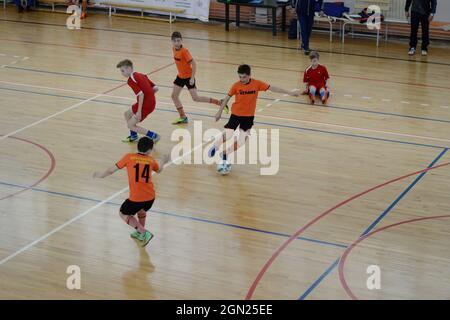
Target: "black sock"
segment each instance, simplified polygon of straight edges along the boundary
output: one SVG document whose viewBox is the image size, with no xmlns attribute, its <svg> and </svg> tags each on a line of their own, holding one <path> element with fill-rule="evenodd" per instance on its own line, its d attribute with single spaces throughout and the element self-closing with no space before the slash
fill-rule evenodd
<svg viewBox="0 0 450 320">
<path fill-rule="evenodd" d="M 223 152 L 222 159 L 224 161 L 228 160 L 227 159 L 227 155 L 224 153 Z"/>
</svg>

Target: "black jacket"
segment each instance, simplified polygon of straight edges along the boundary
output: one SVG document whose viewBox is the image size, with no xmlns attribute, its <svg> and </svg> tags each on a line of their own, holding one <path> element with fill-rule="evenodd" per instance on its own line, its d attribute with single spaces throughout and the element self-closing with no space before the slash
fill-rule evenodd
<svg viewBox="0 0 450 320">
<path fill-rule="evenodd" d="M 295 7 L 297 14 L 308 15 L 314 15 L 315 11 L 316 3 L 320 3 L 320 8 L 323 8 L 323 0 L 294 0 L 292 6 Z"/>
<path fill-rule="evenodd" d="M 412 6 L 411 11 L 419 13 L 425 15 L 436 14 L 437 0 L 406 0 L 405 11 L 409 11 L 409 9 L 412 3 Z"/>
</svg>

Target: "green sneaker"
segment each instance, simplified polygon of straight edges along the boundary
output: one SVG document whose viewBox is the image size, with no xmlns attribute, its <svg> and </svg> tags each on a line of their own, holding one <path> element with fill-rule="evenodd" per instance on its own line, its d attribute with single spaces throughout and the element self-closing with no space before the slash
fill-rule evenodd
<svg viewBox="0 0 450 320">
<path fill-rule="evenodd" d="M 173 125 L 182 124 L 188 123 L 188 118 L 186 117 L 182 118 L 179 118 L 177 119 L 173 122 L 172 123 Z"/>
<path fill-rule="evenodd" d="M 143 243 L 142 242 L 142 247 L 145 247 L 150 241 L 154 236 L 150 231 L 146 230 L 144 234 L 141 234 L 140 239 Z"/>
<path fill-rule="evenodd" d="M 230 109 L 229 109 L 228 105 L 225 105 L 224 110 L 225 114 L 229 114 Z M 220 102 L 221 105 L 223 100 L 223 99 L 221 99 Z"/>
<path fill-rule="evenodd" d="M 138 136 L 130 136 L 132 135 L 129 136 L 122 140 L 122 142 L 128 143 L 132 143 L 136 141 L 137 139 L 138 141 Z"/>
<path fill-rule="evenodd" d="M 131 238 L 138 239 L 136 240 L 141 240 L 141 234 L 140 232 L 136 230 L 137 231 L 135 231 L 130 234 Z"/>
</svg>

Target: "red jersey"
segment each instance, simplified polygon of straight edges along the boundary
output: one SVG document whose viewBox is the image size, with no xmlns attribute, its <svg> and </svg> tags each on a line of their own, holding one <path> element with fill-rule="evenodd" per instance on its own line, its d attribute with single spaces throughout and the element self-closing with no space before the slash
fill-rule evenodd
<svg viewBox="0 0 450 320">
<path fill-rule="evenodd" d="M 156 104 L 155 94 L 152 88 L 156 85 L 145 75 L 137 72 L 133 72 L 131 76 L 129 77 L 127 82 L 130 87 L 133 91 L 137 97 L 141 92 L 144 94 L 144 105 L 149 104 Z"/>
<path fill-rule="evenodd" d="M 304 73 L 304 75 L 303 82 L 314 86 L 318 89 L 322 88 L 326 86 L 326 82 L 329 78 L 329 75 L 327 70 L 325 66 L 319 64 L 315 69 L 311 66 L 306 69 Z"/>
</svg>

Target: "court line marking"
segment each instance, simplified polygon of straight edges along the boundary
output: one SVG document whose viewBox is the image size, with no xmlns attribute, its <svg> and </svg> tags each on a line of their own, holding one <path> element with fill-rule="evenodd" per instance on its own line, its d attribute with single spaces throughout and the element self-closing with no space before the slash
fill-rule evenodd
<svg viewBox="0 0 450 320">
<path fill-rule="evenodd" d="M 9 137 L 28 129 L 46 121 L 49 120 L 66 112 L 74 109 L 88 102 L 98 98 L 102 96 L 102 94 L 106 94 L 126 85 L 128 83 L 124 82 L 123 83 L 113 88 L 91 97 L 82 101 L 57 112 L 39 120 L 11 132 L 0 137 L 0 140 L 3 140 Z M 170 63 L 150 72 L 149 75 L 162 70 L 174 64 Z"/>
<path fill-rule="evenodd" d="M 303 131 L 307 131 L 335 135 L 364 139 L 394 143 L 432 148 L 441 149 L 446 147 L 442 146 L 428 144 L 405 141 L 389 139 L 356 134 L 341 132 L 330 131 L 319 129 L 300 127 L 292 125 L 288 125 L 270 122 L 255 121 L 256 124 L 263 124 L 271 126 L 288 128 Z M 45 95 L 73 99 L 81 100 L 81 98 L 52 94 L 36 92 L 11 89 L 0 88 L 0 90 L 6 90 L 24 92 L 41 95 Z M 128 104 L 99 100 L 93 100 L 92 102 L 112 105 L 129 107 Z M 212 115 L 200 113 L 192 112 L 186 112 L 190 115 L 194 115 L 202 117 L 214 118 Z M 175 109 L 170 109 L 158 108 L 159 111 L 176 113 Z M 193 108 L 198 108 L 196 107 L 190 106 Z M 209 107 L 208 110 L 212 110 Z M 223 119 L 229 119 L 224 117 Z"/>
<path fill-rule="evenodd" d="M 15 137 L 10 137 L 10 138 L 25 142 L 35 146 L 42 150 L 43 150 L 50 160 L 50 165 L 46 172 L 44 176 L 43 176 L 38 180 L 34 182 L 30 185 L 26 187 L 23 188 L 23 190 L 14 193 L 1 197 L 0 196 L 0 201 L 7 199 L 22 193 L 31 189 L 39 184 L 50 176 L 54 170 L 56 165 L 56 161 L 54 156 L 53 153 L 44 146 L 35 142 L 26 139 Z"/>
<path fill-rule="evenodd" d="M 396 182 L 421 173 L 440 168 L 450 165 L 450 161 L 430 168 L 426 168 L 400 177 L 395 178 L 377 185 L 373 187 L 352 196 L 348 198 L 334 206 L 328 209 L 311 220 L 305 225 L 298 230 L 277 249 L 272 255 L 265 263 L 258 273 L 256 277 L 249 288 L 245 298 L 247 300 L 251 299 L 259 283 L 270 267 L 277 258 L 286 248 L 292 241 L 309 228 L 324 217 L 333 212 L 337 209 L 369 193 L 386 186 Z"/>
<path fill-rule="evenodd" d="M 363 131 L 387 135 L 399 136 L 409 138 L 421 139 L 433 141 L 438 141 L 448 143 L 450 143 L 450 139 L 447 139 L 432 137 L 417 135 L 380 130 L 357 127 L 314 121 L 302 120 L 293 118 L 265 115 L 257 114 L 258 117 L 280 120 L 286 120 L 301 123 L 311 124 L 315 125 L 333 127 L 342 129 L 351 130 Z M 73 90 L 31 85 L 24 84 L 18 83 L 17 86 L 27 86 L 35 88 L 41 88 L 58 91 L 58 90 L 63 91 L 79 93 L 84 94 L 95 94 L 90 92 Z M 135 99 L 127 97 L 110 95 L 108 94 L 96 94 L 101 96 L 110 97 L 127 100 L 134 101 Z M 172 102 L 159 101 L 158 98 L 163 98 L 169 100 L 169 97 L 157 97 L 157 104 L 173 105 Z M 189 105 L 185 105 L 185 107 L 194 108 L 202 110 L 210 110 L 210 108 L 198 106 Z M 272 106 L 276 103 L 283 101 L 279 98 L 276 98 L 273 102 L 266 105 L 266 107 Z M 17 83 L 5 81 L 0 81 L 0 83 L 14 85 Z M 264 111 L 264 107 L 257 110 L 260 111 Z M 294 89 L 292 91 L 297 91 L 300 89 Z M 20 91 L 23 92 L 30 92 L 28 91 Z M 1 89 L 8 89 L 6 88 L 0 88 Z M 69 97 L 72 98 L 77 98 L 75 97 Z"/>
<path fill-rule="evenodd" d="M 369 226 L 363 231 L 360 237 L 363 237 L 376 227 L 387 215 L 413 188 L 422 178 L 426 175 L 427 171 L 424 171 L 414 179 L 412 183 L 404 190 L 400 194 Z M 340 257 L 338 257 L 326 270 L 318 279 L 311 284 L 309 288 L 297 299 L 302 300 L 306 299 L 309 294 L 330 274 L 339 263 Z M 434 166 L 447 152 L 448 148 L 443 149 L 435 159 L 428 165 L 428 169 Z"/>
<path fill-rule="evenodd" d="M 374 114 L 381 115 L 394 116 L 396 117 L 413 119 L 429 121 L 445 123 L 450 123 L 450 120 L 445 120 L 434 118 L 429 118 L 417 116 L 408 115 L 392 113 L 380 111 L 375 111 L 364 109 L 351 108 L 351 106 L 347 107 L 336 105 L 327 104 L 327 108 L 341 110 Z M 110 78 L 90 76 L 79 74 L 59 72 L 19 67 L 10 66 L 5 68 L 8 68 L 23 71 L 51 74 L 91 79 L 110 81 L 117 82 L 122 82 L 122 80 L 114 79 Z M 281 100 L 283 102 L 311 107 L 309 103 L 305 102 L 288 100 Z M 203 92 L 223 95 L 226 93 L 217 91 L 207 90 L 199 90 L 199 92 Z M 160 84 L 158 84 L 159 87 L 164 88 L 172 88 L 173 85 L 169 86 Z M 271 98 L 259 97 L 259 99 L 266 100 L 272 100 Z"/>
<path fill-rule="evenodd" d="M 109 202 L 130 188 L 127 186 L 108 197 L 92 207 L 84 211 L 57 227 L 35 240 L 1 260 L 0 261 L 0 266 L 12 259 L 18 255 L 32 247 L 38 243 L 46 239 L 55 233 L 59 231 L 69 225 L 85 216 L 99 207 Z M 214 139 L 224 134 L 221 131 L 219 135 L 215 135 L 211 141 L 206 141 L 199 144 L 175 159 L 171 159 L 168 163 L 163 166 L 163 168 L 167 168 L 176 162 L 183 159 L 186 156 L 190 154 L 200 148 L 209 143 Z M 154 172 L 151 173 L 154 175 Z"/>
<path fill-rule="evenodd" d="M 211 220 L 189 216 L 184 215 L 176 213 L 153 209 L 149 211 L 163 215 L 172 216 L 178 218 L 213 224 L 225 226 L 233 228 L 256 232 L 266 234 L 287 238 L 291 235 L 278 232 L 270 231 L 261 229 L 243 226 L 219 221 Z M 66 193 L 51 191 L 34 187 L 30 189 L 36 192 L 40 192 L 44 193 L 63 197 L 67 198 L 93 202 L 101 202 L 101 200 Z M 342 248 L 346 248 L 347 246 L 339 243 L 324 241 L 312 238 L 303 237 L 299 237 L 298 240 L 302 240 L 329 246 L 333 246 Z M 5 182 L 0 181 L 0 185 L 8 186 L 22 189 L 27 188 L 26 186 Z M 117 206 L 121 207 L 121 203 L 108 202 L 107 205 Z"/>
<path fill-rule="evenodd" d="M 360 243 L 378 233 L 386 230 L 392 228 L 402 225 L 418 222 L 429 220 L 447 219 L 450 218 L 450 215 L 440 215 L 438 216 L 424 217 L 405 220 L 379 228 L 378 229 L 367 234 L 359 238 L 350 245 L 345 251 L 339 261 L 338 271 L 339 273 L 339 278 L 342 286 L 347 294 L 354 300 L 358 300 L 358 298 L 354 295 L 352 291 L 348 285 L 345 278 L 344 269 L 346 260 L 351 251 Z M 429 296 L 426 296 L 426 299 L 429 299 Z"/>
</svg>

